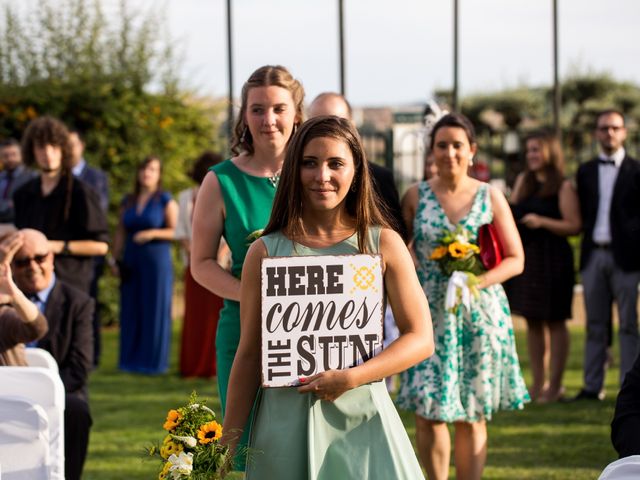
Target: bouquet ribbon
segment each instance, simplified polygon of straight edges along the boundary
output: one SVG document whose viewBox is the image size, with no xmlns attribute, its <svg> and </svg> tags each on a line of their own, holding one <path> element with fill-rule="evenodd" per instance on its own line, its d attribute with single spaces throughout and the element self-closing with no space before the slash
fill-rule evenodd
<svg viewBox="0 0 640 480">
<path fill-rule="evenodd" d="M 450 277 L 448 283 L 445 298 L 445 309 L 452 312 L 456 307 L 461 304 L 470 311 L 471 303 L 471 296 L 477 296 L 478 292 L 476 287 L 478 280 L 476 276 L 470 272 L 454 271 Z"/>
</svg>

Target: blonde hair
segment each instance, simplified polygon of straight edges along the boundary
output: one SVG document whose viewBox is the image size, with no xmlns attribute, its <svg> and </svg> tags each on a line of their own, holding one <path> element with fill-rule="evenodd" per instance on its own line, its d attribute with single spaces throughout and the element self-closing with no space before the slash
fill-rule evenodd
<svg viewBox="0 0 640 480">
<path fill-rule="evenodd" d="M 251 89 L 256 87 L 277 86 L 288 90 L 291 94 L 295 108 L 296 113 L 295 126 L 299 125 L 304 119 L 303 112 L 304 90 L 302 84 L 291 75 L 291 74 L 285 67 L 277 65 L 276 66 L 266 65 L 253 72 L 243 86 L 241 94 L 241 108 L 233 130 L 231 150 L 235 156 L 243 152 L 250 154 L 254 154 L 253 139 L 249 130 L 245 122 L 245 116 L 247 108 L 248 94 Z"/>
</svg>

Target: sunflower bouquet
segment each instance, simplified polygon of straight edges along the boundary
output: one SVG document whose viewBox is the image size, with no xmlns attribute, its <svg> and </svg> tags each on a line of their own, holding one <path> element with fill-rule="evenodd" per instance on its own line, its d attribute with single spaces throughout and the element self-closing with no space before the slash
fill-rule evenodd
<svg viewBox="0 0 640 480">
<path fill-rule="evenodd" d="M 217 480 L 222 478 L 222 473 L 231 461 L 227 447 L 219 443 L 222 432 L 222 425 L 216 421 L 216 414 L 202 402 L 198 402 L 197 395 L 193 392 L 187 405 L 176 409 L 169 410 L 163 428 L 168 432 L 163 441 L 147 450 L 148 455 L 161 458 L 163 463 L 158 476 L 158 480 L 180 480 L 184 479 L 197 480 Z"/>
<path fill-rule="evenodd" d="M 442 273 L 450 279 L 445 297 L 445 308 L 450 311 L 454 311 L 462 304 L 469 309 L 472 295 L 477 297 L 479 280 L 477 276 L 486 271 L 480 259 L 480 247 L 471 241 L 471 232 L 459 225 L 454 231 L 444 229 L 438 245 L 432 252 L 429 258 L 437 262 Z"/>
</svg>

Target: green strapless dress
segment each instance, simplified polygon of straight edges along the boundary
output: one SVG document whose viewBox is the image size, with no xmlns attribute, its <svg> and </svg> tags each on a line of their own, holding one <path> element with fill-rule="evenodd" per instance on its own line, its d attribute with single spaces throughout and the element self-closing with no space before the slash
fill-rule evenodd
<svg viewBox="0 0 640 480">
<path fill-rule="evenodd" d="M 347 391 L 334 402 L 321 401 L 312 394 L 299 394 L 296 388 L 267 388 L 260 391 L 251 433 L 246 480 L 324 480 L 349 479 L 412 480 L 424 478 L 406 431 L 382 380 Z M 326 249 L 312 249 L 292 242 L 279 232 L 263 237 L 269 256 L 320 255 L 358 254 L 356 235 Z M 380 229 L 371 229 L 369 241 L 371 252 L 378 252 Z"/>
</svg>

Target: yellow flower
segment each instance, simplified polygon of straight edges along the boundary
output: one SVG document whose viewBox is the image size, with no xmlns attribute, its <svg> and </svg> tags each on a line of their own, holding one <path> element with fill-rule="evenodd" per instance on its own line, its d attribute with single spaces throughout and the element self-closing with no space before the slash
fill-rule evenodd
<svg viewBox="0 0 640 480">
<path fill-rule="evenodd" d="M 35 109 L 31 106 L 29 106 L 25 111 L 26 116 L 30 119 L 32 119 L 36 117 L 37 115 L 37 113 Z"/>
<path fill-rule="evenodd" d="M 169 474 L 170 468 L 173 465 L 169 462 L 165 462 L 165 463 L 162 470 L 159 474 L 158 478 L 159 480 L 163 480 L 167 478 Z"/>
<path fill-rule="evenodd" d="M 159 125 L 161 129 L 165 129 L 171 126 L 174 122 L 174 120 L 170 117 L 164 117 L 159 123 Z"/>
<path fill-rule="evenodd" d="M 160 454 L 162 458 L 166 460 L 173 454 L 177 455 L 185 449 L 182 444 L 173 441 L 171 436 L 167 435 L 164 440 L 161 448 L 160 449 Z"/>
<path fill-rule="evenodd" d="M 199 430 L 197 435 L 199 440 L 199 443 L 204 444 L 210 443 L 219 439 L 222 435 L 222 427 L 217 421 L 212 421 L 202 425 Z"/>
<path fill-rule="evenodd" d="M 468 250 L 467 246 L 458 242 L 454 242 L 450 244 L 449 243 L 448 250 L 449 252 L 452 257 L 457 258 L 461 258 L 465 256 Z"/>
<path fill-rule="evenodd" d="M 434 249 L 430 257 L 430 259 L 434 260 L 438 260 L 444 256 L 445 256 L 448 250 L 446 246 L 439 246 Z"/>
<path fill-rule="evenodd" d="M 168 412 L 166 420 L 163 426 L 164 430 L 171 431 L 178 426 L 182 418 L 182 414 L 178 411 L 173 409 Z"/>
</svg>

